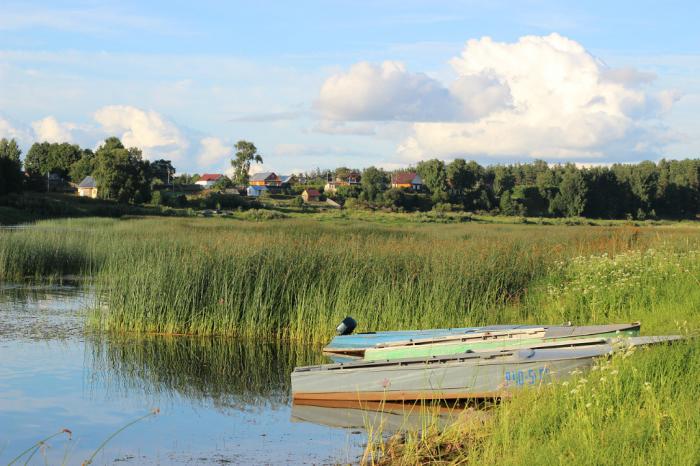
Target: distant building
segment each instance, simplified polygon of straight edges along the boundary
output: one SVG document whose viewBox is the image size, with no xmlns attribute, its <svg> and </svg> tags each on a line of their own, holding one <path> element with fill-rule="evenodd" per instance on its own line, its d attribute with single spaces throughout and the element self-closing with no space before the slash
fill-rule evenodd
<svg viewBox="0 0 700 466">
<path fill-rule="evenodd" d="M 269 188 L 272 187 L 274 188 L 282 186 L 282 179 L 273 172 L 260 172 L 252 175 L 249 182 L 250 186 L 264 186 Z"/>
<path fill-rule="evenodd" d="M 78 186 L 78 196 L 82 197 L 97 198 L 97 185 L 95 179 L 91 176 L 86 176 L 81 182 Z"/>
<path fill-rule="evenodd" d="M 324 187 L 324 192 L 329 194 L 333 194 L 337 192 L 338 187 L 345 186 L 356 186 L 360 184 L 361 180 L 361 174 L 353 170 L 344 177 L 337 177 L 332 181 L 328 181 Z"/>
<path fill-rule="evenodd" d="M 224 177 L 222 174 L 204 174 L 194 183 L 205 188 L 210 188 L 214 186 L 217 181 Z"/>
<path fill-rule="evenodd" d="M 418 191 L 422 190 L 423 186 L 422 178 L 415 172 L 400 172 L 392 175 L 391 180 L 391 187 L 394 188 L 409 189 L 414 191 Z"/>
<path fill-rule="evenodd" d="M 298 181 L 297 177 L 294 175 L 283 175 L 279 177 L 281 182 L 282 187 L 283 186 L 290 186 L 295 185 Z"/>
<path fill-rule="evenodd" d="M 258 197 L 263 193 L 268 191 L 268 188 L 265 186 L 249 186 L 246 191 L 247 195 L 251 197 Z"/>
<path fill-rule="evenodd" d="M 307 202 L 315 201 L 319 201 L 321 195 L 319 191 L 315 189 L 309 188 L 305 189 L 301 195 L 304 201 Z"/>
</svg>

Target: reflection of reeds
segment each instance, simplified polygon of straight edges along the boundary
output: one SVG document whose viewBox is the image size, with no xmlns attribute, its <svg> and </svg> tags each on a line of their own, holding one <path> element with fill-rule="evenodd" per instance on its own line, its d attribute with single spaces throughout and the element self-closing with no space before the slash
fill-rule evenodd
<svg viewBox="0 0 700 466">
<path fill-rule="evenodd" d="M 209 402 L 222 409 L 229 408 L 245 409 L 255 405 L 287 403 L 289 398 L 289 374 L 296 365 L 320 363 L 320 352 L 318 348 L 291 346 L 279 342 L 263 343 L 223 338 L 157 336 L 131 337 L 112 336 L 108 338 L 91 337 L 88 346 L 92 382 L 106 384 L 105 388 L 129 391 L 139 390 L 145 393 L 163 396 L 174 395 L 186 397 L 194 401 Z"/>
</svg>

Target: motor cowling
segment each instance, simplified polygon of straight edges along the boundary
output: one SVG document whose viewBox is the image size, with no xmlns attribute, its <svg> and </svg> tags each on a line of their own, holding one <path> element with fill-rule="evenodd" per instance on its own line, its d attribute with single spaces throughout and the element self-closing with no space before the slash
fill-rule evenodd
<svg viewBox="0 0 700 466">
<path fill-rule="evenodd" d="M 340 336 L 345 335 L 350 335 L 356 329 L 357 323 L 353 318 L 348 316 L 337 326 L 336 330 L 336 334 Z"/>
</svg>

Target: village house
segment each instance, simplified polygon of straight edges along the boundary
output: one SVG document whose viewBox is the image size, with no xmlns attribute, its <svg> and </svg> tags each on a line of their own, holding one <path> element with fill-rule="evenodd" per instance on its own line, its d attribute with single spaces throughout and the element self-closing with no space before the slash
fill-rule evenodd
<svg viewBox="0 0 700 466">
<path fill-rule="evenodd" d="M 359 185 L 361 180 L 361 173 L 354 171 L 352 171 L 344 177 L 337 177 L 332 181 L 328 181 L 324 187 L 324 192 L 330 194 L 334 194 L 339 186 L 352 186 Z"/>
<path fill-rule="evenodd" d="M 400 172 L 392 175 L 391 180 L 391 188 L 407 189 L 415 191 L 421 191 L 423 187 L 422 177 L 415 172 Z"/>
<path fill-rule="evenodd" d="M 304 190 L 301 196 L 305 202 L 318 201 L 319 201 L 321 195 L 319 191 L 315 189 L 309 188 Z"/>
<path fill-rule="evenodd" d="M 95 179 L 91 176 L 86 176 L 81 182 L 78 186 L 78 196 L 82 197 L 97 198 L 97 185 Z"/>
<path fill-rule="evenodd" d="M 250 179 L 249 186 L 264 186 L 268 188 L 277 188 L 282 186 L 282 179 L 273 172 L 260 172 L 252 175 Z"/>
<path fill-rule="evenodd" d="M 222 174 L 204 174 L 194 183 L 205 188 L 210 188 L 214 186 L 217 181 L 224 177 Z"/>
</svg>

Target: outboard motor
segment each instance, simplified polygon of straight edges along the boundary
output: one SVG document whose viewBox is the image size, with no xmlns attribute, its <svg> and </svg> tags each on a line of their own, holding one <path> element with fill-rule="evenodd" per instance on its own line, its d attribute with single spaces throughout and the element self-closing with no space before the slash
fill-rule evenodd
<svg viewBox="0 0 700 466">
<path fill-rule="evenodd" d="M 346 335 L 350 335 L 356 329 L 357 323 L 353 318 L 348 316 L 337 326 L 336 330 L 336 334 L 341 336 Z"/>
</svg>

